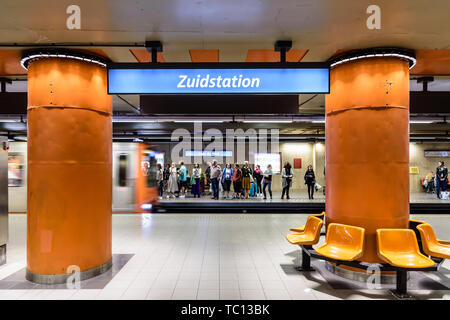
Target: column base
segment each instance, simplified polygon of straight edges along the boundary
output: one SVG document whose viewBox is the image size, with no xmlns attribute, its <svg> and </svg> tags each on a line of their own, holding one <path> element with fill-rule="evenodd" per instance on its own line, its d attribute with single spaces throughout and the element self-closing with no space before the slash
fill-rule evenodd
<svg viewBox="0 0 450 320">
<path fill-rule="evenodd" d="M 361 272 L 347 269 L 337 266 L 327 261 L 326 260 L 325 265 L 327 270 L 332 273 L 340 277 L 351 280 L 362 282 L 366 282 L 373 274 L 368 273 L 364 270 L 361 270 Z M 380 274 L 380 284 L 396 284 L 396 274 Z M 409 273 L 408 276 L 409 278 Z"/>
<path fill-rule="evenodd" d="M 0 247 L 0 265 L 6 264 L 6 257 L 7 259 L 6 252 L 6 244 L 5 244 L 1 246 Z"/>
<path fill-rule="evenodd" d="M 26 279 L 29 281 L 40 284 L 61 284 L 66 283 L 68 278 L 73 275 L 73 273 L 65 274 L 39 274 L 31 272 L 27 268 L 26 273 Z M 112 259 L 104 264 L 97 267 L 80 272 L 80 281 L 92 278 L 109 270 L 112 266 Z"/>
</svg>

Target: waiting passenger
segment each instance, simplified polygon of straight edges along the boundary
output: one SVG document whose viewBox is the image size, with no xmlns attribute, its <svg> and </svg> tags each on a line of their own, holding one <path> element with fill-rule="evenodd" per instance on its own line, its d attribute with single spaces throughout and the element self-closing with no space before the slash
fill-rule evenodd
<svg viewBox="0 0 450 320">
<path fill-rule="evenodd" d="M 284 199 L 284 195 L 286 194 L 286 199 L 290 199 L 289 194 L 289 190 L 292 185 L 293 173 L 293 171 L 289 162 L 285 162 L 285 164 L 282 170 L 282 194 L 281 199 Z"/>
<path fill-rule="evenodd" d="M 166 164 L 164 171 L 164 177 L 163 175 L 164 183 L 164 190 L 167 191 L 168 189 L 168 183 L 170 175 L 170 165 L 168 164 Z"/>
<path fill-rule="evenodd" d="M 219 200 L 219 181 L 221 174 L 221 169 L 216 160 L 213 160 L 211 168 L 211 183 L 213 194 L 213 199 L 218 200 Z"/>
<path fill-rule="evenodd" d="M 211 186 L 211 162 L 207 162 L 207 167 L 205 171 L 205 173 L 206 181 L 205 186 L 207 185 L 209 188 L 210 193 L 212 189 Z"/>
<path fill-rule="evenodd" d="M 260 165 L 257 164 L 254 171 L 253 176 L 257 185 L 257 193 L 258 195 L 262 194 L 262 187 L 261 183 L 263 178 L 263 174 L 261 168 L 260 169 Z"/>
<path fill-rule="evenodd" d="M 270 196 L 270 199 L 272 199 L 272 193 L 271 186 L 273 173 L 271 164 L 268 164 L 266 169 L 263 174 L 263 188 L 264 200 L 268 199 L 267 198 L 266 193 L 266 187 L 268 187 L 268 191 Z"/>
<path fill-rule="evenodd" d="M 232 176 L 233 186 L 234 191 L 233 198 L 234 199 L 240 199 L 242 194 L 242 172 L 240 168 L 239 164 L 235 164 L 235 165 Z"/>
<path fill-rule="evenodd" d="M 316 184 L 315 177 L 315 176 L 312 165 L 310 165 L 307 167 L 307 171 L 305 173 L 304 177 L 305 183 L 307 186 L 308 191 L 308 195 L 309 199 L 313 199 L 315 184 Z"/>
<path fill-rule="evenodd" d="M 162 166 L 159 162 L 157 165 L 156 179 L 158 187 L 159 195 L 159 199 L 162 199 L 164 191 L 164 175 L 163 171 Z"/>
<path fill-rule="evenodd" d="M 195 199 L 198 195 L 198 198 L 200 198 L 201 192 L 201 175 L 202 171 L 198 163 L 196 163 L 192 171 L 192 176 L 191 181 L 195 182 L 190 184 L 192 185 L 192 190 L 193 191 L 191 191 Z"/>
<path fill-rule="evenodd" d="M 180 163 L 180 168 L 178 171 L 181 190 L 180 198 L 185 198 L 185 191 L 187 187 L 187 169 L 182 160 Z"/>
<path fill-rule="evenodd" d="M 242 170 L 242 188 L 244 191 L 244 198 L 247 199 L 248 199 L 249 193 L 251 186 L 251 181 L 250 176 L 252 176 L 252 171 L 250 167 L 249 166 L 248 161 L 245 161 Z"/>
<path fill-rule="evenodd" d="M 222 175 L 222 182 L 224 194 L 224 199 L 230 198 L 230 194 L 229 196 L 230 191 L 233 174 L 233 170 L 230 163 L 229 162 L 223 170 Z"/>
<path fill-rule="evenodd" d="M 441 199 L 440 193 L 440 189 L 442 189 L 442 191 L 446 191 L 447 190 L 448 182 L 448 169 L 444 166 L 444 162 L 443 161 L 439 161 L 439 165 L 436 169 L 436 177 L 435 179 L 437 199 Z"/>
<path fill-rule="evenodd" d="M 167 198 L 169 198 L 172 196 L 174 199 L 175 197 L 175 192 L 179 191 L 178 190 L 177 171 L 177 169 L 175 163 L 172 163 L 170 169 L 170 176 L 169 176 L 167 192 L 168 192 Z"/>
</svg>

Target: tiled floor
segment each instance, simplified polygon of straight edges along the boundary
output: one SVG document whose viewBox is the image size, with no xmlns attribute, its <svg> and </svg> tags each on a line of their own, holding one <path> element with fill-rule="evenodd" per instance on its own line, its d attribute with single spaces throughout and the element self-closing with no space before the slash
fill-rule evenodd
<svg viewBox="0 0 450 320">
<path fill-rule="evenodd" d="M 336 289 L 318 272 L 303 274 L 293 270 L 294 264 L 299 264 L 297 247 L 290 245 L 284 237 L 290 227 L 305 223 L 306 215 L 259 214 L 255 215 L 160 214 L 150 215 L 113 215 L 113 254 L 135 254 L 103 289 L 0 289 L 0 299 L 389 299 L 393 298 L 386 289 L 379 290 L 359 289 Z M 0 280 L 24 268 L 26 264 L 26 215 L 10 215 L 10 242 L 8 246 L 8 263 L 0 268 Z M 413 216 L 433 224 L 439 238 L 450 239 L 450 215 Z M 420 299 L 450 299 L 450 290 L 417 290 L 413 287 L 410 292 Z M 441 271 L 421 275 L 450 288 L 450 263 L 446 261 Z"/>
</svg>

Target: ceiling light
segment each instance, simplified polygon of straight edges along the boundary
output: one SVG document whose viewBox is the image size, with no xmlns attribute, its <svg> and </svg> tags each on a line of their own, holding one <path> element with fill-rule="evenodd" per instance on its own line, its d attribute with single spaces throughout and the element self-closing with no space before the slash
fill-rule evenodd
<svg viewBox="0 0 450 320">
<path fill-rule="evenodd" d="M 410 124 L 430 124 L 434 122 L 431 120 L 410 120 Z"/>
<path fill-rule="evenodd" d="M 31 50 L 25 52 L 20 62 L 22 67 L 27 70 L 29 63 L 33 60 L 43 58 L 55 58 L 74 59 L 96 64 L 106 67 L 107 63 L 106 59 L 89 54 L 66 50 L 67 49 L 37 49 Z"/>
<path fill-rule="evenodd" d="M 394 57 L 406 60 L 409 62 L 409 68 L 412 69 L 416 64 L 416 60 L 415 55 L 413 50 L 406 49 L 402 48 L 390 48 L 381 47 L 377 48 L 372 48 L 359 50 L 355 50 L 349 51 L 334 57 L 330 61 L 330 67 L 332 68 L 338 65 L 349 61 L 353 61 L 367 58 L 378 57 Z"/>
</svg>

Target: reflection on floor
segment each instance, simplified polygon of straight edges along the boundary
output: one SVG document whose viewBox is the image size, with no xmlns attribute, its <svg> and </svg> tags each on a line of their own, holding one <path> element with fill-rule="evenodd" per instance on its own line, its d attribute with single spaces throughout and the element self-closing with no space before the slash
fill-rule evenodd
<svg viewBox="0 0 450 320">
<path fill-rule="evenodd" d="M 308 195 L 306 191 L 305 192 L 291 191 L 289 200 L 285 199 L 281 200 L 281 192 L 273 192 L 273 197 L 272 201 L 267 193 L 268 200 L 264 200 L 262 195 L 255 197 L 250 197 L 247 199 L 224 199 L 222 193 L 220 195 L 220 200 L 212 200 L 212 195 L 205 195 L 200 198 L 195 198 L 189 193 L 187 193 L 185 198 L 178 197 L 172 198 L 163 197 L 160 202 L 221 202 L 284 202 L 306 202 L 325 203 L 325 196 L 321 190 L 314 193 L 314 199 L 312 200 L 308 199 Z M 424 192 L 414 193 L 410 193 L 410 203 L 445 203 L 450 204 L 450 200 L 445 200 L 437 199 L 436 195 Z"/>
<path fill-rule="evenodd" d="M 308 215 L 290 214 L 247 214 L 186 214 L 124 215 L 118 214 L 113 216 L 113 254 L 134 254 L 131 258 L 103 288 L 89 289 L 0 289 L 0 299 L 393 299 L 386 289 L 372 290 L 350 284 L 346 287 L 340 284 L 322 268 L 307 275 L 294 270 L 294 266 L 299 264 L 299 250 L 287 242 L 284 237 L 290 227 L 304 224 Z M 23 269 L 26 264 L 26 215 L 10 215 L 10 242 L 8 246 L 8 263 L 0 268 L 0 279 L 4 279 Z M 420 299 L 450 299 L 450 266 L 450 262 L 445 262 L 440 272 L 416 273 L 422 285 L 412 285 L 410 293 Z M 413 216 L 413 218 L 427 221 L 433 225 L 439 238 L 450 239 L 450 215 Z"/>
</svg>

